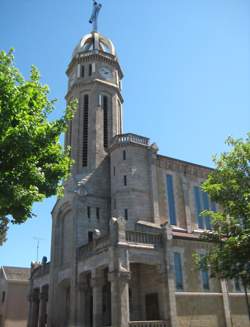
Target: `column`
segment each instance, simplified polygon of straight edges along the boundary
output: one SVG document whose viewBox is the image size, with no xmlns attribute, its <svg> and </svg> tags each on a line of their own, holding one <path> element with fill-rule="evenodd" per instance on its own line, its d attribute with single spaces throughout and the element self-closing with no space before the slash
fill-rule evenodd
<svg viewBox="0 0 250 327">
<path fill-rule="evenodd" d="M 40 298 L 39 315 L 39 327 L 44 327 L 46 326 L 47 314 L 47 308 L 48 294 L 45 288 L 42 288 L 40 294 Z"/>
<path fill-rule="evenodd" d="M 221 279 L 221 289 L 223 297 L 224 312 L 226 324 L 226 327 L 231 327 L 233 326 L 231 316 L 230 305 L 228 291 L 227 287 L 227 283 L 225 279 Z"/>
<path fill-rule="evenodd" d="M 109 280 L 111 283 L 111 304 L 112 308 L 111 310 L 112 322 L 112 326 L 119 327 L 128 327 L 129 319 L 129 287 L 130 273 L 126 271 L 117 271 L 109 273 Z"/>
<path fill-rule="evenodd" d="M 38 326 L 39 312 L 39 289 L 34 289 L 32 293 L 32 312 L 31 317 L 32 315 L 31 322 L 31 327 L 36 327 Z"/>
<path fill-rule="evenodd" d="M 79 296 L 78 315 L 77 319 L 78 323 L 78 326 L 86 326 L 86 293 L 88 289 L 88 286 L 85 279 L 84 281 L 83 277 L 82 279 L 79 283 Z"/>
<path fill-rule="evenodd" d="M 94 271 L 92 274 L 91 284 L 93 297 L 93 327 L 102 327 L 103 323 L 102 302 L 103 298 L 102 293 L 102 289 L 104 281 L 103 282 L 103 277 L 100 272 Z"/>
</svg>

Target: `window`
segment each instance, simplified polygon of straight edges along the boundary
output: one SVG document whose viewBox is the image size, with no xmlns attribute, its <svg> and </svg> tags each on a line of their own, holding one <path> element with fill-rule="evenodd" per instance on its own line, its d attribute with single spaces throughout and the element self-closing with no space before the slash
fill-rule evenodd
<svg viewBox="0 0 250 327">
<path fill-rule="evenodd" d="M 104 148 L 107 148 L 108 146 L 108 98 L 107 96 L 103 96 L 103 140 Z"/>
<path fill-rule="evenodd" d="M 201 215 L 201 212 L 205 210 L 209 210 L 216 211 L 216 207 L 215 203 L 210 200 L 208 195 L 207 193 L 202 191 L 200 187 L 196 186 L 195 185 L 194 190 L 195 207 L 196 213 L 196 221 L 200 229 L 204 229 L 211 230 L 212 228 L 211 221 L 211 217 L 207 216 L 205 216 L 205 217 Z"/>
<path fill-rule="evenodd" d="M 126 152 L 127 151 L 123 150 L 123 160 L 126 160 Z"/>
<path fill-rule="evenodd" d="M 4 290 L 2 293 L 2 303 L 6 302 L 5 301 L 6 293 Z"/>
<path fill-rule="evenodd" d="M 235 278 L 234 280 L 234 284 L 236 292 L 241 292 L 241 289 L 240 282 L 238 278 Z"/>
<path fill-rule="evenodd" d="M 89 205 L 87 208 L 87 216 L 90 220 L 91 216 L 91 208 Z"/>
<path fill-rule="evenodd" d="M 208 290 L 210 289 L 209 282 L 209 275 L 208 270 L 204 269 L 202 269 L 201 272 L 202 281 L 202 285 L 204 290 Z"/>
<path fill-rule="evenodd" d="M 116 167 L 114 165 L 113 170 L 113 176 L 117 175 L 116 174 Z"/>
<path fill-rule="evenodd" d="M 92 64 L 89 64 L 89 76 L 93 75 L 92 74 Z"/>
<path fill-rule="evenodd" d="M 88 241 L 91 242 L 93 241 L 93 233 L 94 232 L 90 231 L 88 233 Z"/>
<path fill-rule="evenodd" d="M 84 78 L 85 76 L 85 66 L 82 65 L 81 68 L 81 77 Z"/>
<path fill-rule="evenodd" d="M 182 270 L 181 255 L 179 252 L 174 252 L 174 259 L 175 275 L 176 289 L 179 290 L 183 290 L 183 274 Z"/>
<path fill-rule="evenodd" d="M 127 176 L 125 174 L 123 177 L 124 186 L 127 186 Z"/>
<path fill-rule="evenodd" d="M 124 209 L 124 217 L 127 221 L 128 219 L 128 209 Z"/>
<path fill-rule="evenodd" d="M 88 161 L 88 119 L 89 101 L 89 97 L 88 95 L 84 95 L 83 114 L 83 138 L 82 159 L 82 165 L 83 167 L 87 167 Z"/>
<path fill-rule="evenodd" d="M 100 219 L 100 208 L 97 207 L 96 210 L 96 218 L 99 219 Z"/>
<path fill-rule="evenodd" d="M 167 175 L 166 178 L 166 185 L 167 191 L 166 189 L 168 204 L 168 213 L 170 220 L 170 224 L 175 225 L 176 225 L 176 215 L 175 204 L 174 191 L 173 180 L 173 176 L 171 175 Z"/>
</svg>

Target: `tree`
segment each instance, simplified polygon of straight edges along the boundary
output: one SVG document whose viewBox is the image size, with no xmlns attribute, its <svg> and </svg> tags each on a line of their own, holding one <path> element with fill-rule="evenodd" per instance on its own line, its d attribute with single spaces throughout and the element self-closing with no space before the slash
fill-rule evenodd
<svg viewBox="0 0 250 327">
<path fill-rule="evenodd" d="M 25 79 L 14 65 L 14 61 L 13 50 L 8 53 L 0 51 L 0 166 L 0 244 L 5 240 L 7 229 L 9 222 L 17 224 L 22 223 L 33 216 L 32 211 L 32 204 L 36 201 L 40 201 L 47 197 L 54 195 L 61 190 L 61 180 L 68 177 L 71 161 L 68 154 L 68 150 L 64 151 L 59 142 L 59 137 L 66 129 L 67 121 L 72 119 L 75 105 L 71 104 L 66 108 L 64 116 L 57 120 L 49 121 L 48 116 L 54 109 L 55 100 L 50 101 L 48 98 L 49 91 L 48 86 L 40 84 L 40 76 L 38 70 L 32 65 L 30 76 L 28 80 Z"/>
<path fill-rule="evenodd" d="M 226 142 L 231 148 L 229 152 L 223 153 L 218 157 L 214 157 L 216 168 L 208 177 L 202 186 L 203 190 L 209 194 L 210 198 L 218 204 L 221 210 L 216 212 L 210 211 L 205 211 L 201 214 L 212 216 L 213 232 L 206 232 L 201 236 L 204 240 L 213 242 L 213 246 L 209 250 L 206 256 L 198 259 L 199 268 L 209 268 L 212 277 L 241 280 L 245 291 L 249 317 L 250 320 L 250 311 L 247 293 L 247 289 L 250 285 L 250 186 L 250 132 L 245 140 L 229 138 Z"/>
</svg>

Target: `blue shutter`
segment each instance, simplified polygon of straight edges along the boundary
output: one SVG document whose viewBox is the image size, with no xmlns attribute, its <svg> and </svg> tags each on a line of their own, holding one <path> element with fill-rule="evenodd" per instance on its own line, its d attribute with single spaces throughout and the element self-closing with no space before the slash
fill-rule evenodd
<svg viewBox="0 0 250 327">
<path fill-rule="evenodd" d="M 208 271 L 203 269 L 202 271 L 201 269 L 202 281 L 203 287 L 205 290 L 209 290 L 210 286 L 209 285 L 209 275 Z"/>
<path fill-rule="evenodd" d="M 206 192 L 202 192 L 203 208 L 203 210 L 207 210 L 211 209 L 209 207 L 209 198 L 207 193 Z M 204 217 L 205 223 L 205 225 L 206 229 L 210 230 L 212 229 L 211 226 L 211 217 L 207 216 Z"/>
<path fill-rule="evenodd" d="M 182 290 L 183 288 L 183 277 L 181 261 L 181 254 L 177 252 L 174 252 L 174 259 L 175 273 L 176 289 L 178 290 Z"/>
<path fill-rule="evenodd" d="M 203 217 L 199 214 L 202 212 L 201 195 L 200 188 L 196 186 L 195 185 L 194 190 L 195 205 L 196 213 L 196 221 L 198 225 L 199 228 L 204 229 L 204 224 Z"/>
<path fill-rule="evenodd" d="M 175 225 L 176 225 L 176 216 L 175 205 L 174 192 L 173 183 L 173 179 L 172 175 L 167 175 L 166 178 L 167 192 L 168 202 L 169 214 L 170 220 L 170 224 Z"/>
</svg>

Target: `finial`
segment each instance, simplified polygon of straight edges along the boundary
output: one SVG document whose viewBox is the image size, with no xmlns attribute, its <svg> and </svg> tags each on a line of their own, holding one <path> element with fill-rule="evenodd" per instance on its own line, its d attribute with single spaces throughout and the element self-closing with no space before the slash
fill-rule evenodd
<svg viewBox="0 0 250 327">
<path fill-rule="evenodd" d="M 96 2 L 98 1 L 93 0 L 93 9 L 91 17 L 89 21 L 90 24 L 93 24 L 93 30 L 91 31 L 96 32 L 97 32 L 98 22 L 98 16 L 102 6 L 102 4 L 98 3 Z"/>
</svg>

